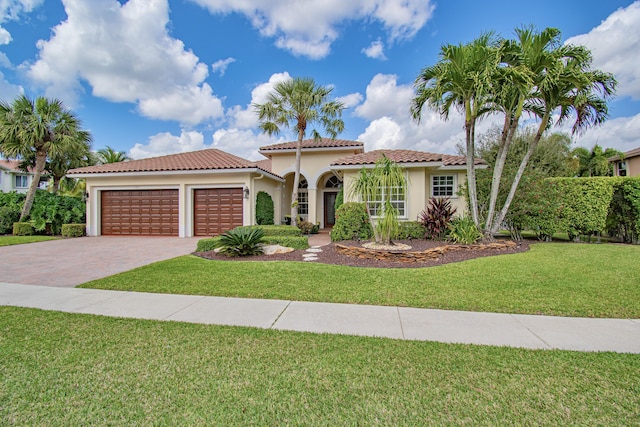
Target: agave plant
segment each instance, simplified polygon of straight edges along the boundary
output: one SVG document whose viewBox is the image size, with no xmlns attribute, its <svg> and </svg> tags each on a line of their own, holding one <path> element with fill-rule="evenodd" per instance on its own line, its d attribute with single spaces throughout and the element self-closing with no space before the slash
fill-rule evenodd
<svg viewBox="0 0 640 427">
<path fill-rule="evenodd" d="M 259 227 L 238 227 L 221 234 L 218 246 L 220 249 L 220 253 L 230 256 L 245 256 L 258 255 L 264 253 L 261 244 L 264 233 L 263 229 Z"/>
<path fill-rule="evenodd" d="M 444 238 L 450 223 L 456 211 L 452 206 L 449 198 L 438 198 L 432 197 L 428 202 L 427 208 L 419 214 L 419 220 L 425 229 L 425 238 L 436 239 L 440 240 Z"/>
</svg>

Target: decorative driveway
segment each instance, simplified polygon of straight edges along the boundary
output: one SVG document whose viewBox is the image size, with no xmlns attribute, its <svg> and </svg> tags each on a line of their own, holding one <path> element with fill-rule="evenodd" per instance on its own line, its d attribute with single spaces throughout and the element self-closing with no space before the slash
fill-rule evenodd
<svg viewBox="0 0 640 427">
<path fill-rule="evenodd" d="M 61 287 L 73 287 L 88 281 L 105 277 L 155 262 L 195 252 L 198 238 L 156 237 L 131 237 L 101 236 L 66 239 L 0 247 L 0 282 Z"/>
</svg>

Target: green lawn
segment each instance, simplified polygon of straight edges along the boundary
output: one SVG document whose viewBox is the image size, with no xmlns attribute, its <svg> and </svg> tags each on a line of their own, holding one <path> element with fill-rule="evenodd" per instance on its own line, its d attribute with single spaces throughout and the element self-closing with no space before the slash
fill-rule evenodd
<svg viewBox="0 0 640 427">
<path fill-rule="evenodd" d="M 0 237 L 0 246 L 5 246 L 38 242 L 42 241 L 55 240 L 57 239 L 57 237 L 49 236 L 19 236 L 5 235 Z"/>
<path fill-rule="evenodd" d="M 640 421 L 640 357 L 636 355 L 530 350 L 301 333 L 112 318 L 0 306 L 0 425 L 68 426 L 77 425 L 499 425 L 633 425 Z"/>
<path fill-rule="evenodd" d="M 80 287 L 151 292 L 243 297 L 367 304 L 482 311 L 593 317 L 640 318 L 640 246 L 600 244 L 539 243 L 531 245 L 531 250 L 524 253 L 483 258 L 431 268 L 411 269 L 385 269 L 359 268 L 297 262 L 231 262 L 206 260 L 193 256 L 179 257 L 85 284 Z"/>
</svg>

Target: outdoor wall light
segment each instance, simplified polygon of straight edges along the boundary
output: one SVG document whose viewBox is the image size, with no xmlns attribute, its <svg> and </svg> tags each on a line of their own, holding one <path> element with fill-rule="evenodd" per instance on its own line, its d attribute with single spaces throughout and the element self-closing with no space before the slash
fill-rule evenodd
<svg viewBox="0 0 640 427">
<path fill-rule="evenodd" d="M 243 192 L 244 197 L 245 199 L 249 199 L 250 195 L 250 191 L 248 187 L 245 186 Z"/>
<path fill-rule="evenodd" d="M 82 196 L 82 198 L 84 202 L 88 201 L 89 197 L 89 193 L 85 191 Z"/>
</svg>

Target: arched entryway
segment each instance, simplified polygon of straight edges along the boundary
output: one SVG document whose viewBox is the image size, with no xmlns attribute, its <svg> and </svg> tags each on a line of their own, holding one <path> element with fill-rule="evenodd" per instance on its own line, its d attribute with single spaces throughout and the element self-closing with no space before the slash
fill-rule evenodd
<svg viewBox="0 0 640 427">
<path fill-rule="evenodd" d="M 335 224 L 335 204 L 338 194 L 342 188 L 342 181 L 336 176 L 332 174 L 324 175 L 321 180 L 322 205 L 323 225 L 326 229 L 334 226 Z"/>
</svg>

